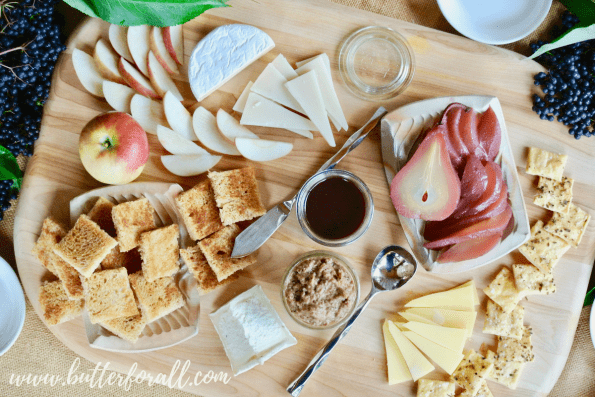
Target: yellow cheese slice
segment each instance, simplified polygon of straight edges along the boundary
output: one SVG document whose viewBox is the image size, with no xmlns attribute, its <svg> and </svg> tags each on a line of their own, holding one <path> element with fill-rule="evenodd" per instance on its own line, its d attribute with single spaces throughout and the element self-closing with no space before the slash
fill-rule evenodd
<svg viewBox="0 0 595 397">
<path fill-rule="evenodd" d="M 473 278 L 472 280 L 453 288 L 451 289 L 457 289 L 469 286 L 470 284 L 473 288 L 473 292 L 474 292 L 473 296 L 474 302 L 475 305 L 479 305 L 479 300 L 477 292 L 477 288 L 476 290 L 475 285 Z"/>
<path fill-rule="evenodd" d="M 458 353 L 437 344 L 411 331 L 406 331 L 402 333 L 418 348 L 432 360 L 448 373 L 449 375 L 452 374 L 464 357 L 462 353 Z"/>
<path fill-rule="evenodd" d="M 437 325 L 433 325 L 412 321 L 410 321 L 403 326 L 408 329 L 434 342 L 455 352 L 461 353 L 467 338 L 467 332 L 463 329 L 445 327 Z"/>
<path fill-rule="evenodd" d="M 408 302 L 404 307 L 436 307 L 457 310 L 474 311 L 475 309 L 474 299 L 473 295 L 475 290 L 474 286 L 469 285 L 464 287 L 426 295 Z"/>
<path fill-rule="evenodd" d="M 412 378 L 404 358 L 389 330 L 389 321 L 385 320 L 383 327 L 383 331 L 387 360 L 388 373 L 389 385 L 391 385 L 404 382 L 412 379 Z"/>
<path fill-rule="evenodd" d="M 434 308 L 411 308 L 406 309 L 405 313 L 430 320 L 434 323 L 445 327 L 466 329 L 468 338 L 472 335 L 475 323 L 477 312 L 452 310 L 448 309 Z M 404 316 L 408 321 L 417 321 L 422 322 L 424 321 L 411 319 Z"/>
<path fill-rule="evenodd" d="M 435 369 L 435 368 L 413 344 L 406 338 L 403 335 L 392 322 L 388 321 L 388 326 L 390 333 L 400 350 L 403 356 L 413 379 L 415 381 L 424 376 Z"/>
<path fill-rule="evenodd" d="M 418 315 L 414 313 L 406 312 L 399 312 L 399 315 L 406 319 L 408 321 L 415 321 L 428 324 L 435 325 L 440 325 L 428 318 Z"/>
</svg>

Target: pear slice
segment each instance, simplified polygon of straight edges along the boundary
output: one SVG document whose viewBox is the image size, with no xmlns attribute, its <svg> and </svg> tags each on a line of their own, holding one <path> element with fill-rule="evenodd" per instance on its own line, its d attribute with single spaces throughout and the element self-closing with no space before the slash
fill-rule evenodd
<svg viewBox="0 0 595 397">
<path fill-rule="evenodd" d="M 110 47 L 105 40 L 99 39 L 96 44 L 93 56 L 98 69 L 104 78 L 120 84 L 125 84 L 126 82 L 120 73 L 118 67 L 119 56 Z"/>
<path fill-rule="evenodd" d="M 125 85 L 120 84 L 110 81 L 103 81 L 103 91 L 105 98 L 109 105 L 117 111 L 126 113 L 130 114 L 131 112 L 130 105 L 132 98 L 136 93 L 136 91 L 129 87 Z"/>
<path fill-rule="evenodd" d="M 235 141 L 236 146 L 240 153 L 246 158 L 255 161 L 269 161 L 278 159 L 290 153 L 294 146 L 290 143 L 260 139 L 246 138 L 236 138 Z"/>
<path fill-rule="evenodd" d="M 214 115 L 203 107 L 199 107 L 194 111 L 193 118 L 193 127 L 195 135 L 201 143 L 209 149 L 219 153 L 238 156 L 241 155 L 235 145 L 222 135 L 217 126 L 217 121 Z"/>
<path fill-rule="evenodd" d="M 106 80 L 102 77 L 93 57 L 86 53 L 80 50 L 75 48 L 72 54 L 72 60 L 76 75 L 85 89 L 92 94 L 97 96 L 104 97 L 103 90 L 103 81 Z"/>
<path fill-rule="evenodd" d="M 178 65 L 183 65 L 184 46 L 183 35 L 183 25 L 177 25 L 169 27 L 163 27 L 163 38 L 165 46 L 170 55 L 175 61 Z"/>
<path fill-rule="evenodd" d="M 406 165 L 398 172 L 391 183 L 390 194 L 393 204 L 400 215 L 410 218 L 427 220 L 444 220 L 453 213 L 459 201 L 461 190 L 460 181 L 451 163 L 450 158 L 443 135 L 439 133 L 430 135 L 422 142 Z"/>
<path fill-rule="evenodd" d="M 154 53 L 156 58 L 168 73 L 178 73 L 178 69 L 176 61 L 172 57 L 167 49 L 164 41 L 162 28 L 153 25 L 150 35 L 150 50 Z"/>
<path fill-rule="evenodd" d="M 128 47 L 127 36 L 128 27 L 119 25 L 111 24 L 109 28 L 109 39 L 112 46 L 119 55 L 123 57 L 128 61 L 132 63 L 134 62 L 132 56 Z"/>
<path fill-rule="evenodd" d="M 221 160 L 222 156 L 207 154 L 200 155 L 167 155 L 161 156 L 161 160 L 165 168 L 173 174 L 180 176 L 192 176 L 201 174 L 207 171 L 214 166 Z"/>
<path fill-rule="evenodd" d="M 147 133 L 156 134 L 158 125 L 168 125 L 165 116 L 162 103 L 145 97 L 139 94 L 135 94 L 132 99 L 130 104 L 132 117 L 138 122 Z"/>
<path fill-rule="evenodd" d="M 172 92 L 176 98 L 181 101 L 183 100 L 181 93 L 168 73 L 158 61 L 153 52 L 149 51 L 147 60 L 149 77 L 150 81 L 158 95 L 161 97 L 165 96 L 166 92 Z"/>
<path fill-rule="evenodd" d="M 149 76 L 147 62 L 147 56 L 150 49 L 150 40 L 151 26 L 145 25 L 140 25 L 138 26 L 129 26 L 127 33 L 127 40 L 129 49 L 132 57 L 137 67 L 145 76 Z"/>
<path fill-rule="evenodd" d="M 247 138 L 260 139 L 257 135 L 253 133 L 247 128 L 243 126 L 234 118 L 222 109 L 219 109 L 216 116 L 217 120 L 217 125 L 221 133 L 229 140 L 234 143 L 236 138 Z"/>
<path fill-rule="evenodd" d="M 176 132 L 168 128 L 158 124 L 157 129 L 157 136 L 162 146 L 169 152 L 175 155 L 199 155 L 208 154 L 208 152 L 193 142 L 185 138 Z"/>
<path fill-rule="evenodd" d="M 175 96 L 173 93 L 168 91 L 164 96 L 163 103 L 164 113 L 169 124 L 174 131 L 190 141 L 197 140 L 193 126 L 192 117 L 189 112 Z"/>
</svg>

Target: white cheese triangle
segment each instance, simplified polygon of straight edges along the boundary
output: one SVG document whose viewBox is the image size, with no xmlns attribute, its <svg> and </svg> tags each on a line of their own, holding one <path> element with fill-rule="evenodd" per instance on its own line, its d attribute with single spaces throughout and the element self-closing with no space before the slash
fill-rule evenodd
<svg viewBox="0 0 595 397">
<path fill-rule="evenodd" d="M 266 98 L 270 99 L 298 112 L 304 113 L 304 110 L 298 101 L 293 97 L 285 86 L 287 79 L 271 64 L 269 64 L 258 77 L 251 89 L 251 91 L 261 95 Z"/>
<path fill-rule="evenodd" d="M 285 84 L 291 94 L 299 103 L 303 107 L 306 114 L 315 125 L 323 137 L 331 147 L 335 147 L 335 142 L 331 127 L 325 109 L 323 98 L 315 71 L 310 71 L 290 81 Z"/>
<path fill-rule="evenodd" d="M 393 323 L 389 321 L 388 324 L 389 331 L 400 350 L 405 360 L 413 380 L 416 381 L 435 369 L 435 368 L 424 356 L 401 332 Z"/>
<path fill-rule="evenodd" d="M 233 107 L 233 110 L 239 113 L 243 113 L 244 108 L 249 94 L 252 86 L 253 86 L 253 82 L 249 80 L 249 82 L 244 89 Z"/>
<path fill-rule="evenodd" d="M 239 124 L 245 125 L 262 126 L 266 127 L 281 128 L 296 130 L 316 130 L 315 125 L 309 120 L 256 93 L 252 92 L 248 95 L 248 98 Z"/>
<path fill-rule="evenodd" d="M 408 329 L 416 333 L 421 336 L 455 352 L 461 353 L 467 339 L 467 335 L 465 329 L 451 328 L 436 325 L 432 325 L 414 321 L 411 321 L 403 325 Z"/>
<path fill-rule="evenodd" d="M 437 307 L 456 310 L 475 311 L 474 295 L 475 287 L 470 285 L 459 288 L 423 296 L 407 303 L 404 307 Z"/>
<path fill-rule="evenodd" d="M 448 373 L 449 375 L 453 373 L 463 358 L 463 354 L 452 351 L 429 340 L 411 331 L 406 331 L 402 333 L 418 348 L 432 360 Z"/>
<path fill-rule="evenodd" d="M 298 68 L 311 61 L 321 56 L 322 56 L 322 54 L 318 54 L 318 55 L 311 57 L 301 61 L 296 62 L 296 67 Z"/>
<path fill-rule="evenodd" d="M 389 385 L 391 385 L 404 382 L 413 379 L 404 358 L 389 330 L 389 321 L 385 320 L 383 327 L 383 331 L 387 360 Z"/>
<path fill-rule="evenodd" d="M 452 328 L 461 328 L 466 329 L 468 338 L 470 337 L 473 331 L 477 314 L 475 311 L 462 311 L 438 308 L 411 308 L 404 311 L 407 313 L 428 319 L 439 325 Z M 408 318 L 409 321 L 422 321 L 418 320 L 415 320 Z"/>
<path fill-rule="evenodd" d="M 286 80 L 290 80 L 298 76 L 296 72 L 291 66 L 284 56 L 280 53 L 271 63 L 283 76 Z"/>
<path fill-rule="evenodd" d="M 285 128 L 289 131 L 305 137 L 311 139 L 313 139 L 313 135 L 311 131 L 307 130 L 293 129 Z"/>
</svg>

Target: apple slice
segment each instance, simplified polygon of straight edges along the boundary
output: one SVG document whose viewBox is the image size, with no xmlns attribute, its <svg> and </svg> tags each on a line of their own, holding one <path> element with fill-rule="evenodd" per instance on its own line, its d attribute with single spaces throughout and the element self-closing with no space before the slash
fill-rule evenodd
<svg viewBox="0 0 595 397">
<path fill-rule="evenodd" d="M 135 64 L 142 73 L 146 76 L 148 76 L 147 57 L 150 47 L 150 40 L 151 26 L 145 25 L 141 25 L 137 26 L 129 26 L 127 34 L 127 41 L 130 52 Z"/>
<path fill-rule="evenodd" d="M 197 139 L 193 127 L 192 116 L 177 98 L 171 92 L 167 92 L 164 97 L 163 102 L 164 113 L 167 120 L 172 129 L 186 139 L 191 141 Z"/>
<path fill-rule="evenodd" d="M 177 64 L 183 65 L 184 46 L 183 37 L 183 25 L 178 25 L 174 26 L 166 27 L 162 31 L 164 43 L 170 56 L 174 59 Z"/>
<path fill-rule="evenodd" d="M 168 128 L 158 124 L 157 129 L 157 135 L 160 142 L 167 151 L 175 155 L 199 155 L 208 154 L 208 152 L 193 142 L 185 138 L 176 132 Z"/>
<path fill-rule="evenodd" d="M 127 86 L 110 81 L 103 81 L 103 91 L 105 98 L 109 105 L 117 111 L 126 113 L 130 114 L 131 112 L 130 105 L 132 98 L 136 93 L 133 89 Z"/>
<path fill-rule="evenodd" d="M 148 59 L 149 77 L 152 84 L 158 94 L 162 97 L 168 92 L 171 92 L 178 100 L 182 101 L 183 98 L 179 90 L 170 76 L 157 59 L 153 52 L 149 50 Z"/>
<path fill-rule="evenodd" d="M 134 89 L 140 94 L 153 99 L 160 99 L 161 97 L 155 90 L 147 78 L 143 75 L 132 65 L 121 56 L 119 64 L 119 70 L 126 82 L 130 87 Z"/>
<path fill-rule="evenodd" d="M 210 150 L 224 154 L 240 156 L 240 153 L 234 144 L 233 144 L 218 130 L 216 117 L 203 107 L 199 107 L 194 111 L 193 118 L 193 126 L 194 132 L 199 141 Z"/>
<path fill-rule="evenodd" d="M 165 168 L 173 174 L 180 176 L 192 176 L 201 174 L 207 171 L 214 166 L 221 160 L 222 156 L 207 154 L 200 155 L 167 155 L 161 156 L 161 160 Z"/>
<path fill-rule="evenodd" d="M 150 35 L 150 50 L 154 53 L 156 57 L 159 62 L 168 73 L 178 73 L 178 69 L 176 61 L 172 58 L 167 49 L 163 37 L 161 28 L 153 25 Z"/>
<path fill-rule="evenodd" d="M 130 62 L 134 62 L 133 58 L 128 47 L 127 36 L 128 27 L 111 24 L 109 28 L 109 39 L 112 46 L 119 55 L 123 57 Z"/>
<path fill-rule="evenodd" d="M 164 114 L 163 105 L 161 102 L 155 101 L 138 94 L 133 96 L 130 104 L 132 117 L 140 124 L 147 133 L 156 134 L 158 125 L 167 125 L 167 121 Z"/>
<path fill-rule="evenodd" d="M 94 95 L 102 97 L 104 96 L 103 91 L 103 81 L 106 81 L 101 75 L 93 58 L 85 52 L 75 48 L 72 54 L 72 60 L 76 75 L 83 86 L 87 91 Z"/>
<path fill-rule="evenodd" d="M 118 66 L 119 57 L 110 47 L 105 40 L 99 38 L 94 50 L 94 59 L 98 69 L 104 78 L 117 83 L 125 84 L 126 82 L 119 71 Z"/>
<path fill-rule="evenodd" d="M 477 258 L 491 251 L 501 240 L 502 236 L 502 232 L 498 233 L 481 238 L 472 239 L 459 243 L 453 245 L 442 252 L 437 257 L 436 262 L 441 263 L 454 262 L 458 262 Z"/>
<path fill-rule="evenodd" d="M 275 141 L 250 138 L 236 138 L 235 141 L 237 149 L 239 150 L 243 157 L 255 161 L 260 161 L 258 162 L 275 160 L 289 154 L 294 146 L 290 143 Z"/>
<path fill-rule="evenodd" d="M 451 163 L 449 154 L 442 134 L 435 134 L 427 137 L 419 146 L 412 157 L 396 175 L 391 183 L 390 194 L 393 204 L 399 214 L 409 218 L 428 220 L 442 220 L 451 215 L 456 208 L 461 194 L 459 178 Z"/>
<path fill-rule="evenodd" d="M 223 135 L 233 143 L 235 142 L 236 138 L 245 138 L 260 139 L 257 135 L 253 133 L 247 128 L 243 126 L 234 118 L 222 109 L 219 109 L 216 116 L 218 129 Z"/>
</svg>

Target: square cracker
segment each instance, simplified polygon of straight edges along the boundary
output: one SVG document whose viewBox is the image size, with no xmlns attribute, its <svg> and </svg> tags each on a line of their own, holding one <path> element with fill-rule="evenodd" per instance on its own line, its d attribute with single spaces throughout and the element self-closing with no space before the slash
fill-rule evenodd
<svg viewBox="0 0 595 397">
<path fill-rule="evenodd" d="M 500 359 L 505 361 L 524 362 L 534 362 L 534 355 L 531 342 L 532 328 L 529 326 L 525 326 L 523 330 L 522 338 L 519 340 L 502 336 L 498 336 L 498 341 L 497 354 Z"/>
<path fill-rule="evenodd" d="M 572 190 L 574 179 L 562 176 L 561 181 L 558 181 L 544 177 L 539 178 L 538 186 L 539 194 L 534 199 L 534 204 L 555 212 L 568 213 L 573 196 Z"/>
<path fill-rule="evenodd" d="M 83 279 L 83 284 L 85 295 L 86 307 L 91 323 L 96 323 L 117 318 L 138 315 L 139 313 L 128 278 L 127 272 L 125 268 L 118 268 L 93 273 L 90 277 Z"/>
<path fill-rule="evenodd" d="M 480 354 L 471 349 L 465 355 L 463 359 L 451 376 L 451 378 L 468 392 L 469 394 L 474 396 L 478 391 L 487 374 L 492 370 L 494 364 L 493 362 L 493 358 L 485 358 Z"/>
<path fill-rule="evenodd" d="M 523 332 L 523 328 L 524 308 L 518 304 L 510 313 L 505 313 L 499 305 L 495 304 L 492 300 L 488 300 L 487 305 L 485 323 L 484 321 L 483 333 L 491 334 L 508 337 L 519 340 L 522 338 Z"/>
<path fill-rule="evenodd" d="M 77 220 L 74 226 L 58 244 L 53 249 L 54 252 L 70 265 L 76 269 L 82 276 L 89 277 L 97 268 L 103 260 L 118 243 L 104 231 L 84 213 Z"/>
<path fill-rule="evenodd" d="M 557 292 L 552 273 L 543 273 L 533 265 L 529 264 L 514 264 L 512 266 L 516 287 L 522 297 L 538 294 L 551 294 Z"/>
<path fill-rule="evenodd" d="M 152 230 L 156 228 L 154 217 L 153 218 L 154 209 L 147 198 L 142 198 L 137 200 L 119 204 L 113 207 L 112 212 L 112 217 L 115 227 L 121 252 L 127 252 L 139 245 L 140 241 L 140 235 L 144 232 Z"/>
<path fill-rule="evenodd" d="M 469 393 L 466 389 L 458 396 L 461 397 L 493 397 L 493 395 L 489 389 L 486 381 L 484 380 L 483 380 L 479 389 L 474 395 Z"/>
<path fill-rule="evenodd" d="M 129 275 L 130 283 L 138 299 L 138 302 L 143 315 L 146 319 L 147 323 L 154 321 L 184 306 L 185 302 L 184 298 L 173 278 L 174 277 L 164 277 L 158 279 L 153 282 L 148 282 L 145 278 L 142 271 Z"/>
<path fill-rule="evenodd" d="M 73 300 L 69 299 L 63 287 L 62 282 L 58 281 L 46 282 L 39 288 L 39 301 L 44 318 L 49 325 L 56 325 L 70 320 L 80 315 L 86 303 L 82 299 L 78 300 Z"/>
<path fill-rule="evenodd" d="M 578 246 L 586 230 L 589 221 L 592 216 L 574 204 L 570 204 L 569 211 L 565 214 L 559 213 L 555 213 L 550 221 L 545 225 L 544 229 L 548 232 L 563 239 L 565 241 L 576 247 Z"/>
<path fill-rule="evenodd" d="M 245 168 L 222 172 L 209 172 L 208 177 L 211 182 L 217 206 L 220 208 L 220 215 L 223 225 L 227 226 L 240 221 L 249 220 L 264 215 L 266 211 L 261 202 L 256 179 L 254 166 Z"/>
<path fill-rule="evenodd" d="M 526 243 L 519 247 L 519 251 L 535 266 L 542 272 L 546 274 L 551 273 L 556 264 L 563 255 L 571 246 L 561 238 L 550 233 L 545 230 L 542 221 L 537 221 L 531 229 L 531 237 Z"/>
<path fill-rule="evenodd" d="M 52 258 L 52 262 L 56 271 L 57 276 L 62 282 L 66 293 L 69 299 L 76 300 L 83 299 L 84 295 L 83 286 L 79 272 L 59 257 L 59 256 L 52 252 L 51 254 Z"/>
<path fill-rule="evenodd" d="M 419 379 L 417 387 L 417 397 L 452 397 L 454 396 L 456 384 L 453 381 L 449 382 L 436 380 L 424 379 Z"/>
<path fill-rule="evenodd" d="M 255 253 L 242 258 L 232 259 L 231 254 L 233 250 L 235 239 L 240 234 L 240 229 L 235 223 L 222 229 L 210 236 L 202 240 L 198 243 L 210 266 L 216 275 L 218 281 L 222 281 L 237 271 L 255 263 L 256 259 Z"/>
<path fill-rule="evenodd" d="M 512 272 L 507 267 L 503 267 L 495 278 L 484 290 L 487 296 L 491 298 L 496 303 L 500 305 L 505 313 L 509 313 L 515 308 L 521 297 L 515 286 L 514 278 Z"/>
<path fill-rule="evenodd" d="M 99 323 L 100 325 L 117 336 L 125 340 L 135 343 L 141 334 L 147 322 L 141 311 L 141 313 L 134 316 L 115 318 L 117 319 L 107 320 Z"/>
<path fill-rule="evenodd" d="M 527 162 L 526 173 L 528 174 L 542 176 L 553 179 L 557 181 L 561 181 L 563 173 L 568 157 L 567 155 L 557 154 L 538 148 L 530 147 Z"/>
<path fill-rule="evenodd" d="M 176 205 L 182 217 L 190 236 L 194 240 L 200 240 L 223 228 L 219 212 L 211 184 L 208 179 L 198 184 L 191 189 L 179 194 L 175 199 Z"/>
<path fill-rule="evenodd" d="M 63 226 L 56 222 L 52 218 L 48 217 L 43 222 L 40 235 L 36 242 L 32 251 L 32 254 L 37 257 L 43 266 L 52 273 L 57 275 L 53 265 L 52 254 L 54 246 L 60 242 L 62 238 L 66 235 L 66 231 Z"/>
<path fill-rule="evenodd" d="M 179 270 L 179 266 L 178 262 L 179 258 L 179 229 L 177 224 L 173 224 L 168 226 L 143 233 L 140 237 L 140 242 L 139 249 L 142 259 L 142 266 L 143 274 L 148 282 L 152 282 L 159 278 L 164 277 L 172 276 Z"/>
<path fill-rule="evenodd" d="M 216 275 L 211 268 L 206 258 L 197 244 L 196 246 L 180 250 L 180 253 L 187 266 L 194 276 L 197 282 L 197 288 L 199 292 L 199 295 L 204 295 L 239 278 L 239 276 L 235 273 L 229 276 L 221 282 L 218 281 Z"/>
<path fill-rule="evenodd" d="M 515 389 L 520 379 L 520 376 L 525 364 L 521 362 L 507 361 L 490 350 L 488 353 L 488 357 L 494 359 L 493 368 L 487 375 L 486 379 L 505 385 L 511 389 Z"/>
<path fill-rule="evenodd" d="M 99 197 L 92 208 L 88 213 L 89 218 L 100 226 L 100 228 L 113 237 L 116 237 L 116 232 L 112 216 L 112 210 L 115 205 L 110 201 L 103 197 Z"/>
</svg>

